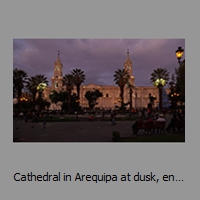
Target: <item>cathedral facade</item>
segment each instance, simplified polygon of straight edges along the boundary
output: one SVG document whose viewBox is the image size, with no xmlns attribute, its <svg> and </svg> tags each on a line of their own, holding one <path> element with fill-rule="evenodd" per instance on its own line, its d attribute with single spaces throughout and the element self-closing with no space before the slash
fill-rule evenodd
<svg viewBox="0 0 200 200">
<path fill-rule="evenodd" d="M 113 109 L 117 106 L 121 105 L 120 95 L 120 91 L 119 86 L 115 85 L 97 85 L 94 83 L 86 85 L 82 85 L 80 89 L 80 105 L 83 109 L 88 107 L 88 102 L 85 96 L 86 92 L 97 89 L 104 95 L 97 99 L 98 104 L 94 108 L 105 109 Z M 130 83 L 134 86 L 132 90 L 132 108 L 147 108 L 147 106 L 150 101 L 149 97 L 152 96 L 156 98 L 154 102 L 154 107 L 158 106 L 158 102 L 159 98 L 158 89 L 153 86 L 135 86 L 135 78 L 133 75 L 133 69 L 132 62 L 129 55 L 129 51 L 127 51 L 127 55 L 124 64 L 124 68 L 129 72 L 130 78 Z M 63 75 L 62 73 L 63 65 L 60 59 L 60 54 L 58 51 L 58 55 L 56 60 L 54 63 L 54 73 L 51 79 L 51 85 L 44 90 L 44 99 L 51 102 L 49 96 L 53 90 L 57 91 L 57 92 L 66 90 L 63 84 Z M 125 86 L 124 91 L 124 103 L 130 102 L 131 95 L 129 94 L 129 90 L 127 86 Z M 61 102 L 56 104 L 51 103 L 50 110 L 61 110 Z M 71 93 L 76 93 L 76 87 Z"/>
</svg>

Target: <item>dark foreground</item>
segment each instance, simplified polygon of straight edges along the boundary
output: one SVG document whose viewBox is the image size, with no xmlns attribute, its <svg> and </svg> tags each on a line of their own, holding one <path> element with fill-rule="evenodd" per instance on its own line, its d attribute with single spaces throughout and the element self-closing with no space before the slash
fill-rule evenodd
<svg viewBox="0 0 200 200">
<path fill-rule="evenodd" d="M 92 121 L 58 122 L 46 122 L 45 128 L 42 122 L 35 123 L 31 122 L 18 121 L 13 124 L 13 142 L 113 142 L 113 137 L 112 133 L 117 131 L 120 135 L 120 139 L 116 142 L 185 142 L 185 132 L 168 133 L 160 135 L 145 135 L 144 130 L 140 130 L 137 137 L 133 136 L 131 125 L 135 122 L 131 121 L 118 121 L 116 125 L 111 125 L 111 122 L 107 121 Z"/>
</svg>

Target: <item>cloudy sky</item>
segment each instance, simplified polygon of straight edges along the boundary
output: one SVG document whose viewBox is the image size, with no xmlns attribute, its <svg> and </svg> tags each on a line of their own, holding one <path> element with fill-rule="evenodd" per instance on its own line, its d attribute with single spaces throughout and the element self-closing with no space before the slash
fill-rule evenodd
<svg viewBox="0 0 200 200">
<path fill-rule="evenodd" d="M 46 76 L 51 84 L 51 77 L 53 76 L 54 62 L 57 58 L 58 50 L 60 51 L 60 58 L 63 65 L 63 75 L 70 73 L 73 69 L 78 68 L 84 70 L 86 77 L 85 84 L 93 83 L 99 85 L 115 85 L 113 75 L 117 69 L 123 69 L 123 65 L 126 59 L 127 49 L 129 49 L 130 58 L 133 64 L 133 76 L 135 76 L 135 86 L 147 86 L 152 85 L 149 80 L 154 69 L 159 68 L 167 68 L 171 75 L 174 71 L 175 67 L 178 67 L 178 63 L 174 53 L 180 45 L 185 50 L 185 39 L 13 39 L 13 68 L 17 68 L 26 71 L 29 76 L 33 76 L 38 74 L 42 74 Z M 183 60 L 185 57 L 184 53 Z"/>
</svg>

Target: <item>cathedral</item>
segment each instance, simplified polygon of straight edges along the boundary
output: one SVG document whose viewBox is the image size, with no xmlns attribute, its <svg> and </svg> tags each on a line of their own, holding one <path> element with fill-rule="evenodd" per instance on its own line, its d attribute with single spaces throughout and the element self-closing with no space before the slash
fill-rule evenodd
<svg viewBox="0 0 200 200">
<path fill-rule="evenodd" d="M 97 89 L 103 94 L 103 97 L 98 98 L 97 102 L 99 103 L 95 106 L 95 108 L 102 109 L 113 109 L 117 106 L 121 106 L 120 95 L 120 91 L 119 86 L 115 85 L 97 85 L 94 83 L 86 85 L 82 85 L 80 89 L 80 107 L 85 108 L 89 107 L 87 99 L 85 97 L 85 93 L 92 90 Z M 154 107 L 158 106 L 158 102 L 159 98 L 158 90 L 156 87 L 152 86 L 135 86 L 135 78 L 133 75 L 133 68 L 131 58 L 130 60 L 129 50 L 127 50 L 127 53 L 124 64 L 124 69 L 125 69 L 129 72 L 130 78 L 130 83 L 134 86 L 132 96 L 132 107 L 135 108 L 147 108 L 147 106 L 150 101 L 149 96 L 155 97 L 156 100 L 154 102 Z M 56 60 L 54 63 L 54 73 L 51 79 L 51 85 L 44 90 L 44 99 L 50 102 L 49 96 L 53 90 L 57 91 L 58 92 L 64 90 L 63 81 L 62 83 L 63 76 L 62 72 L 63 68 L 63 65 L 60 58 L 60 54 L 58 51 L 58 55 Z M 130 98 L 129 89 L 125 85 L 124 92 L 124 103 L 130 102 Z M 61 108 L 61 104 L 59 103 L 55 104 L 51 103 L 50 110 L 60 110 Z M 74 86 L 74 90 L 73 89 L 72 93 L 76 93 L 76 90 Z"/>
</svg>

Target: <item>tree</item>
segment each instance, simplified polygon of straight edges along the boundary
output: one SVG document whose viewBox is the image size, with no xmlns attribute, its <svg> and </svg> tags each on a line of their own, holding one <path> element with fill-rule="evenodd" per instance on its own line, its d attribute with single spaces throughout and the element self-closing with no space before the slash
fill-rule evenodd
<svg viewBox="0 0 200 200">
<path fill-rule="evenodd" d="M 96 102 L 98 98 L 103 96 L 103 94 L 97 89 L 92 91 L 87 91 L 85 95 L 85 98 L 88 100 L 89 106 L 92 110 L 93 109 L 95 105 L 99 104 Z"/>
<path fill-rule="evenodd" d="M 38 87 L 40 83 L 44 83 L 44 84 L 48 85 L 48 81 L 46 77 L 43 75 L 35 75 L 37 76 L 33 76 L 28 79 L 27 84 L 26 86 L 28 90 L 29 90 L 32 95 L 33 99 L 33 107 L 35 106 L 36 96 L 36 95 L 38 92 L 37 86 Z M 41 92 L 43 92 L 43 90 L 40 90 L 40 93 L 39 94 L 42 95 Z M 39 88 L 41 89 L 43 88 Z"/>
<path fill-rule="evenodd" d="M 51 102 L 57 104 L 60 100 L 60 95 L 57 91 L 53 90 L 49 96 L 49 97 L 51 100 Z"/>
<path fill-rule="evenodd" d="M 124 87 L 128 82 L 130 78 L 130 76 L 127 70 L 123 69 L 124 70 L 118 69 L 119 70 L 115 71 L 114 78 L 115 83 L 119 86 L 120 90 L 120 93 L 121 107 L 125 106 L 124 105 Z"/>
<path fill-rule="evenodd" d="M 78 101 L 80 98 L 80 87 L 83 82 L 84 84 L 85 78 L 84 70 L 83 72 L 81 69 L 77 69 L 77 68 L 75 69 L 71 72 L 73 76 L 74 80 L 74 84 L 76 87 L 77 91 Z"/>
<path fill-rule="evenodd" d="M 171 105 L 170 107 L 173 109 L 175 109 L 177 105 L 177 102 L 179 95 L 177 92 L 176 86 L 176 82 L 174 74 L 172 74 L 171 79 L 169 83 L 169 87 L 170 91 L 168 95 L 168 97 L 170 101 Z"/>
<path fill-rule="evenodd" d="M 58 93 L 57 91 L 53 90 L 49 96 L 49 97 L 51 100 L 51 102 L 57 104 L 58 102 L 62 102 L 61 107 L 62 111 L 63 109 L 67 103 L 68 95 L 69 94 L 65 91 L 61 91 Z"/>
<path fill-rule="evenodd" d="M 162 90 L 164 86 L 168 83 L 169 79 L 169 71 L 168 73 L 167 69 L 162 68 L 158 68 L 156 69 L 155 69 L 151 75 L 150 81 L 158 88 L 159 92 L 159 107 L 161 111 L 162 108 Z"/>
<path fill-rule="evenodd" d="M 74 76 L 71 74 L 66 74 L 63 78 L 63 85 L 67 86 L 66 87 L 66 90 L 68 94 L 68 111 L 72 110 L 71 109 L 71 93 L 73 89 L 74 85 Z"/>
<path fill-rule="evenodd" d="M 45 88 L 47 87 L 48 83 L 47 77 L 43 76 L 45 75 L 38 74 L 40 75 L 36 75 L 29 78 L 27 82 L 26 87 L 32 95 L 33 101 L 33 107 L 34 109 L 37 104 L 39 106 L 39 110 L 40 110 L 45 107 L 43 106 L 46 105 L 48 106 L 44 101 L 42 98 L 42 94 Z M 37 100 L 36 98 L 37 92 L 38 94 Z"/>
<path fill-rule="evenodd" d="M 14 94 L 16 93 L 17 93 L 18 103 L 18 109 L 20 109 L 20 100 L 22 93 L 22 91 L 27 80 L 28 76 L 26 72 L 22 70 L 15 68 L 13 71 L 13 90 Z M 12 95 L 14 96 L 16 95 Z"/>
<path fill-rule="evenodd" d="M 180 98 L 181 103 L 185 102 L 185 59 L 182 63 L 181 61 L 180 64 L 178 68 L 175 68 L 176 78 L 176 88 L 178 94 L 179 92 Z"/>
<path fill-rule="evenodd" d="M 130 102 L 129 101 L 130 107 L 130 112 L 132 109 L 132 95 L 134 87 L 134 85 L 133 85 L 129 82 L 128 81 L 127 86 L 129 94 Z"/>
<path fill-rule="evenodd" d="M 39 98 L 36 99 L 36 105 L 38 106 L 39 110 L 40 111 L 44 109 L 45 109 L 45 107 L 49 108 L 51 103 L 39 97 Z"/>
</svg>

